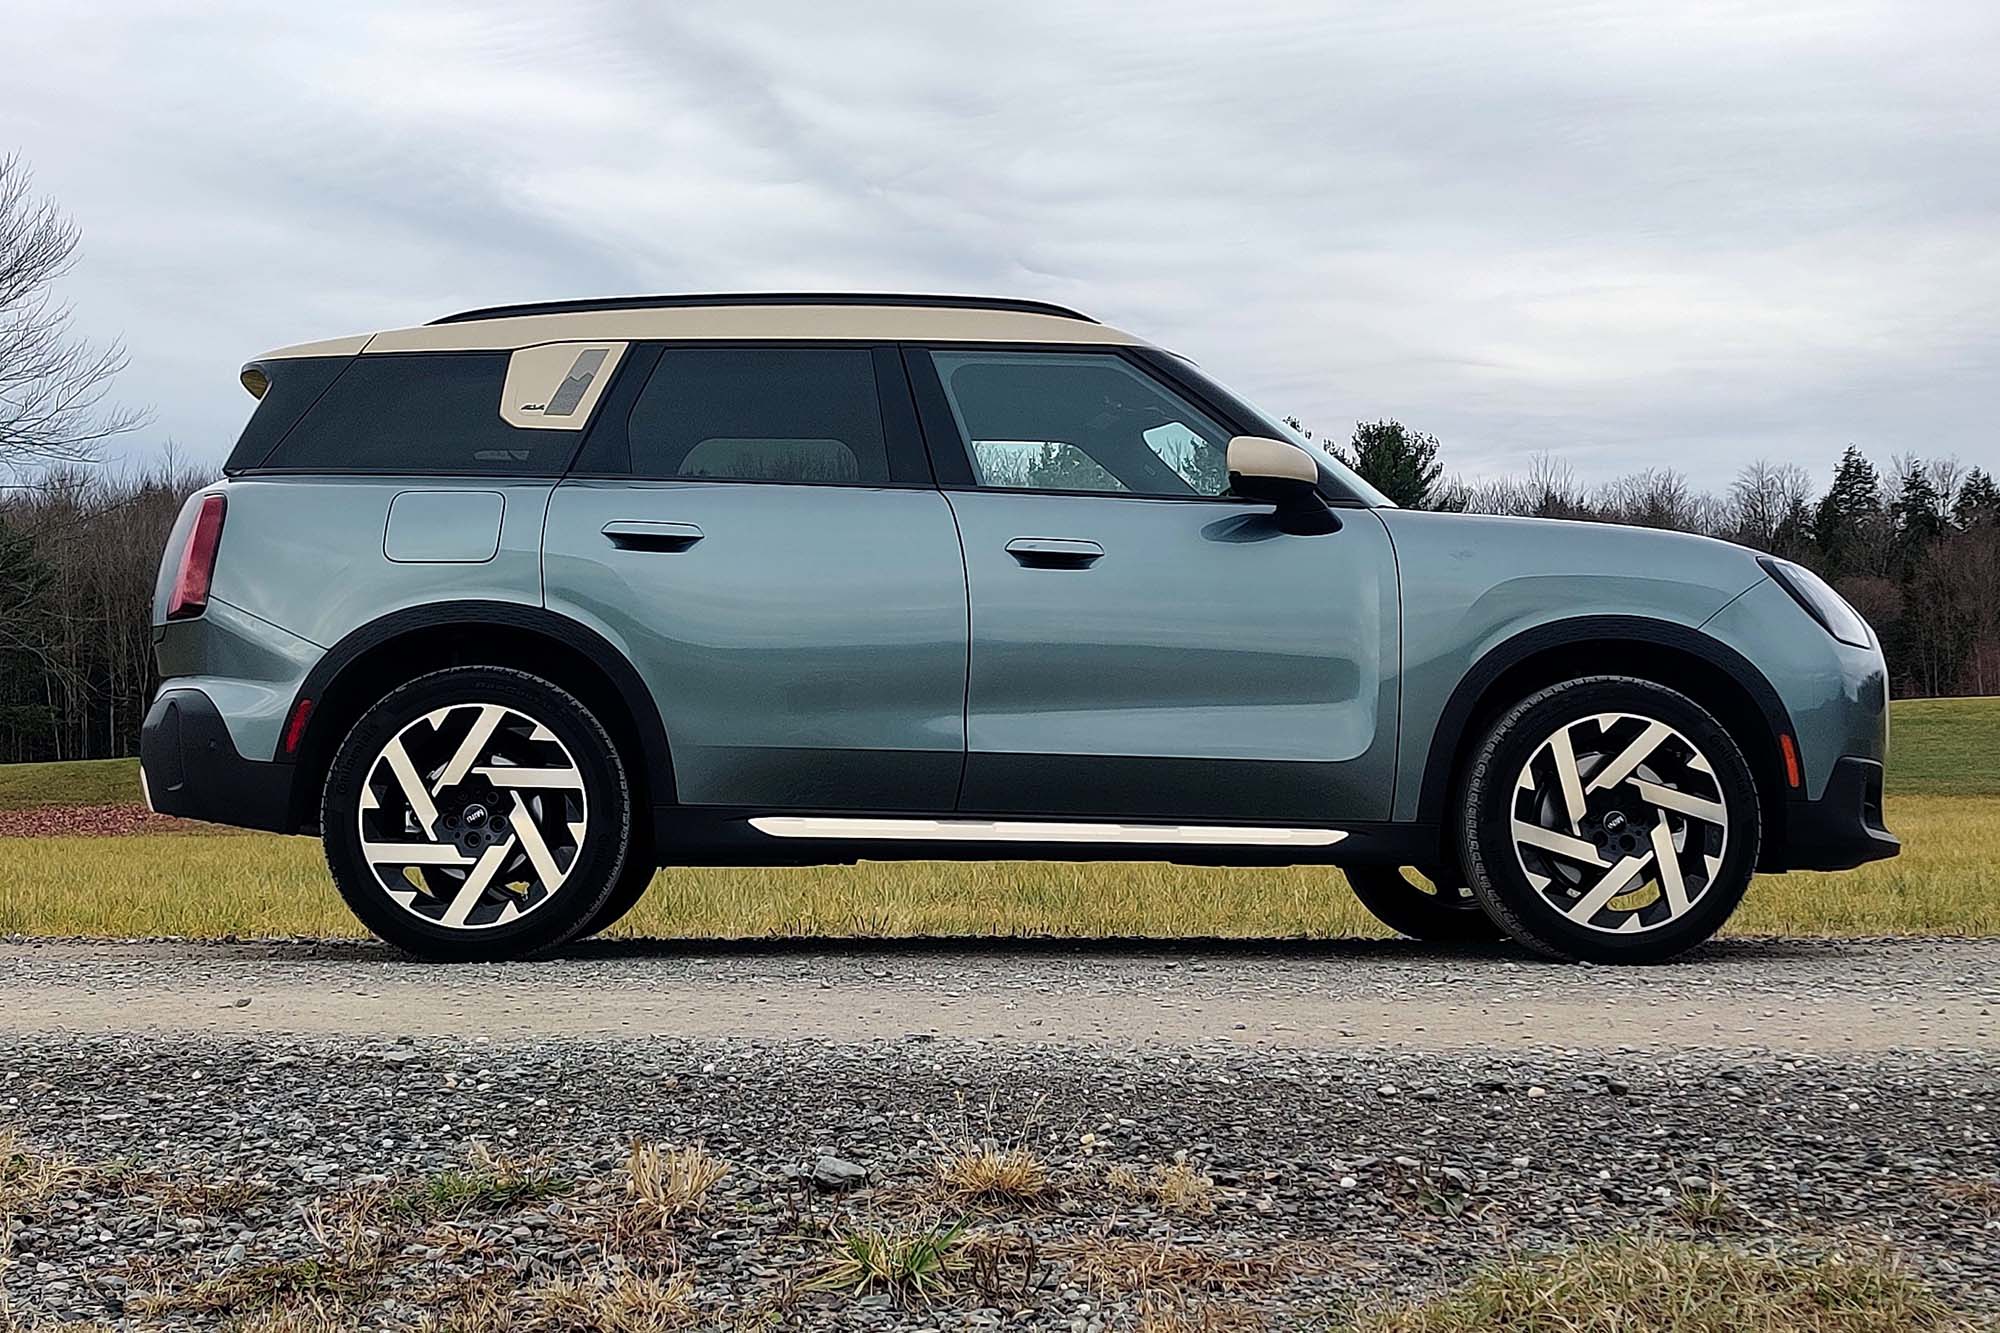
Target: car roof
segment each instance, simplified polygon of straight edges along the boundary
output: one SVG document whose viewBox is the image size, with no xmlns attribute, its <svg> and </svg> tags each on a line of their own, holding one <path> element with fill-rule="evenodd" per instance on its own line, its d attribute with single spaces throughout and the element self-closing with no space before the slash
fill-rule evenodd
<svg viewBox="0 0 2000 1333">
<path fill-rule="evenodd" d="M 942 341 L 1144 345 L 1142 340 L 1061 305 L 1007 298 L 903 294 L 807 293 L 739 293 L 610 297 L 490 307 L 448 315 L 430 324 L 291 346 L 263 354 L 258 360 L 288 357 L 394 352 L 509 350 L 551 342 L 663 340 L 809 340 Z"/>
</svg>

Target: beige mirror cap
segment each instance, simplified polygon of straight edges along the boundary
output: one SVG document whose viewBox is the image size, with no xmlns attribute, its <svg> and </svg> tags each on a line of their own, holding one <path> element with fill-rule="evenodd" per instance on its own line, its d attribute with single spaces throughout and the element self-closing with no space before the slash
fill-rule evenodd
<svg viewBox="0 0 2000 1333">
<path fill-rule="evenodd" d="M 1227 470 L 1233 475 L 1291 480 L 1312 484 L 1318 481 L 1318 470 L 1312 458 L 1300 446 L 1274 438 L 1240 435 L 1232 438 L 1227 445 Z"/>
</svg>

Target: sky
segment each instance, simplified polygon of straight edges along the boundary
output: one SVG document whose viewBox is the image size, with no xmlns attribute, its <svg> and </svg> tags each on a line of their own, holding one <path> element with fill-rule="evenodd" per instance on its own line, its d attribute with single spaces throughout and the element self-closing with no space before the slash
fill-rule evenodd
<svg viewBox="0 0 2000 1333">
<path fill-rule="evenodd" d="M 115 396 L 152 414 L 122 453 L 144 460 L 170 441 L 188 459 L 219 463 L 250 411 L 236 369 L 269 346 L 424 322 L 452 310 L 522 300 L 640 292 L 827 289 L 992 293 L 1061 301 L 1187 355 L 1265 408 L 1341 438 L 1357 420 L 1394 417 L 1440 438 L 1447 467 L 1472 478 L 1518 471 L 1547 450 L 1589 481 L 1668 466 L 1717 491 L 1750 458 L 1805 464 L 1823 482 L 1843 445 L 2000 466 L 2000 6 L 1986 0 L 1867 3 L 1199 3 L 748 3 L 212 4 L 200 7 L 27 0 L 10 8 L 0 136 L 84 230 L 80 261 L 61 286 L 81 335 L 122 340 L 131 357 Z"/>
</svg>

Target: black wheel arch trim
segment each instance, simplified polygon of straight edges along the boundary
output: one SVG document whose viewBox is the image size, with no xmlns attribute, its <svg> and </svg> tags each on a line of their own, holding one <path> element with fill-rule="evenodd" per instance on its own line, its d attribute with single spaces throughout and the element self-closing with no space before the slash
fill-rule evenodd
<svg viewBox="0 0 2000 1333">
<path fill-rule="evenodd" d="M 295 692 L 287 718 L 293 717 L 302 699 L 314 702 L 295 758 L 304 772 L 322 771 L 339 739 L 320 728 L 321 704 L 348 669 L 365 656 L 400 638 L 443 630 L 467 631 L 492 630 L 538 636 L 585 658 L 604 675 L 636 723 L 650 803 L 669 806 L 677 802 L 669 742 L 663 720 L 647 686 L 627 657 L 595 630 L 574 619 L 541 606 L 482 600 L 460 600 L 427 604 L 388 613 L 349 632 L 321 657 Z M 298 793 L 294 800 L 297 827 L 310 821 L 297 806 L 306 794 Z"/>
<path fill-rule="evenodd" d="M 1460 759 L 1478 739 L 1467 732 L 1494 687 L 1507 673 L 1538 656 L 1556 650 L 1609 641 L 1662 647 L 1688 653 L 1726 675 L 1747 695 L 1762 716 L 1770 733 L 1760 753 L 1749 757 L 1755 773 L 1775 772 L 1777 736 L 1794 733 L 1788 712 L 1770 681 L 1745 656 L 1696 628 L 1644 617 L 1602 615 L 1571 618 L 1542 624 L 1523 631 L 1489 649 L 1461 676 L 1433 730 L 1419 790 L 1418 821 L 1433 824 L 1441 823 Z M 1783 842 L 1783 829 L 1767 829 L 1767 846 Z"/>
</svg>

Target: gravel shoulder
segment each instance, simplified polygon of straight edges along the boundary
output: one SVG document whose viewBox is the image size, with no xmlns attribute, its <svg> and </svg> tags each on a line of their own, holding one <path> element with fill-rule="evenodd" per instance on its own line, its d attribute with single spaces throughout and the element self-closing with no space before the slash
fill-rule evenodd
<svg viewBox="0 0 2000 1333">
<path fill-rule="evenodd" d="M 13 1222 L 0 1284 L 17 1319 L 99 1319 L 131 1328 L 229 1326 L 273 1278 L 348 1281 L 312 1228 L 367 1191 L 422 1189 L 484 1149 L 535 1158 L 564 1180 L 563 1192 L 413 1225 L 367 1273 L 363 1327 L 414 1328 L 457 1294 L 609 1281 L 601 1213 L 625 1206 L 623 1163 L 633 1141 L 702 1146 L 731 1167 L 703 1204 L 648 1242 L 706 1328 L 1118 1330 L 1135 1327 L 1148 1300 L 1139 1262 L 1186 1265 L 1171 1299 L 1270 1329 L 1323 1328 L 1332 1312 L 1450 1285 L 1493 1257 L 1635 1232 L 1716 1239 L 1781 1254 L 1888 1245 L 1966 1310 L 2000 1310 L 2000 944 L 1942 941 L 1728 942 L 1679 967 L 1613 972 L 1390 944 L 595 946 L 546 965 L 449 969 L 409 965 L 365 944 L 0 942 L 0 1124 L 38 1152 L 121 1167 L 54 1190 Z M 1006 1257 L 922 1301 L 821 1282 L 842 1235 L 959 1221 Z M 1027 1148 L 1057 1184 L 1040 1200 L 969 1203 L 937 1196 L 940 1155 L 981 1140 Z M 1117 1186 L 1180 1161 L 1210 1185 L 1195 1210 Z M 825 1158 L 853 1171 L 841 1193 L 813 1185 Z M 147 1291 L 208 1302 L 148 1313 Z"/>
<path fill-rule="evenodd" d="M 1389 1044 L 1403 1050 L 1767 1048 L 1817 1052 L 1994 1051 L 2000 1044 L 2000 940 L 1727 941 L 1670 968 L 1608 969 L 1530 963 L 1513 951 L 1447 952 L 1397 942 L 1104 944 L 1010 942 L 752 944 L 598 943 L 548 963 L 469 967 L 414 965 L 373 944 L 29 941 L 0 942 L 0 1034 L 141 1032 L 228 1035 L 574 1037 L 663 1036 L 854 1042 L 941 1036 L 1039 1044 L 1172 1045 L 1213 1042 L 1303 1050 Z"/>
</svg>

